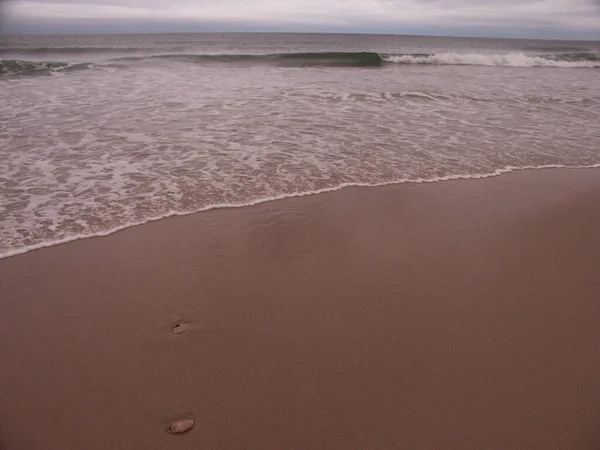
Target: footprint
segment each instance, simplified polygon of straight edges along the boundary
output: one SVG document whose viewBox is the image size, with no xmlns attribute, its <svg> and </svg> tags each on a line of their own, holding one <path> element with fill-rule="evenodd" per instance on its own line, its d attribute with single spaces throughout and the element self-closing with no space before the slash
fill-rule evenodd
<svg viewBox="0 0 600 450">
<path fill-rule="evenodd" d="M 194 426 L 195 422 L 191 419 L 184 419 L 175 422 L 165 429 L 166 432 L 172 434 L 181 434 L 186 432 L 190 430 Z"/>
<path fill-rule="evenodd" d="M 177 335 L 180 334 L 184 333 L 189 330 L 189 326 L 186 322 L 182 322 L 178 324 L 172 329 L 172 333 Z"/>
</svg>

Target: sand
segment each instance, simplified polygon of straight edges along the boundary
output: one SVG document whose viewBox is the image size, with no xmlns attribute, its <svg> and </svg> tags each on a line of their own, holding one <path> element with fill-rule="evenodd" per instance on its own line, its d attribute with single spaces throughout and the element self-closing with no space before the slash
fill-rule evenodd
<svg viewBox="0 0 600 450">
<path fill-rule="evenodd" d="M 159 221 L 100 238 L 82 240 L 0 260 L 0 446 L 3 450 L 136 449 L 541 449 L 600 449 L 600 170 L 527 170 L 489 179 L 346 189 L 332 193 L 277 201 L 246 208 L 218 210 Z M 169 435 L 164 429 L 174 420 L 193 418 L 196 426 L 184 435 Z M 182 321 L 190 327 L 177 336 L 171 330 Z"/>
</svg>

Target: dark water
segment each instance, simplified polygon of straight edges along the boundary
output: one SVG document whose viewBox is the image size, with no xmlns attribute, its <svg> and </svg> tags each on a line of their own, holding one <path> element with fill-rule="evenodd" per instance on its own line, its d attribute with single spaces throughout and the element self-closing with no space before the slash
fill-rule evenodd
<svg viewBox="0 0 600 450">
<path fill-rule="evenodd" d="M 600 42 L 584 42 L 354 35 L 269 34 L 177 34 L 167 35 L 61 36 L 15 36 L 5 38 L 0 47 L 0 151 L 0 256 L 78 237 L 102 234 L 152 219 L 220 206 L 240 206 L 280 197 L 332 190 L 347 186 L 485 176 L 519 168 L 596 166 L 600 160 Z"/>
</svg>

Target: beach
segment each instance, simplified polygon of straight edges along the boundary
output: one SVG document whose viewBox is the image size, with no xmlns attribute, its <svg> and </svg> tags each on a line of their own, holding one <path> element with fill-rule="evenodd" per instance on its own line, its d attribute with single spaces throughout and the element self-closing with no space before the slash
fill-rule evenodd
<svg viewBox="0 0 600 450">
<path fill-rule="evenodd" d="M 329 193 L 291 198 L 246 207 L 219 209 L 156 221 L 107 236 L 75 241 L 0 260 L 0 344 L 2 355 L 0 375 L 0 447 L 4 450 L 131 449 L 544 449 L 600 449 L 600 276 L 600 172 L 596 169 L 546 169 L 518 171 L 491 178 L 343 189 Z M 169 423 L 182 418 L 194 418 L 196 426 L 182 436 L 165 433 Z M 175 335 L 171 330 L 182 321 L 190 325 L 186 333 Z"/>
</svg>

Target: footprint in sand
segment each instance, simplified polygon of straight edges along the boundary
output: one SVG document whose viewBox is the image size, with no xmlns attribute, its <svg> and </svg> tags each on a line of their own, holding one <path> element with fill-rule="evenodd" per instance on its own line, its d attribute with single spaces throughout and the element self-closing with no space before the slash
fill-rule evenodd
<svg viewBox="0 0 600 450">
<path fill-rule="evenodd" d="M 180 334 L 184 333 L 189 330 L 189 325 L 186 323 L 183 322 L 178 324 L 173 328 L 172 333 L 177 335 Z"/>
<path fill-rule="evenodd" d="M 174 434 L 181 434 L 186 432 L 190 430 L 195 424 L 194 420 L 190 419 L 184 419 L 175 422 L 165 429 L 167 433 Z"/>
<path fill-rule="evenodd" d="M 195 424 L 194 420 L 190 419 L 183 419 L 173 423 L 164 430 L 170 434 L 182 434 L 190 430 Z M 178 335 L 184 333 L 189 330 L 189 325 L 184 322 L 180 322 L 172 329 L 172 333 Z"/>
</svg>

